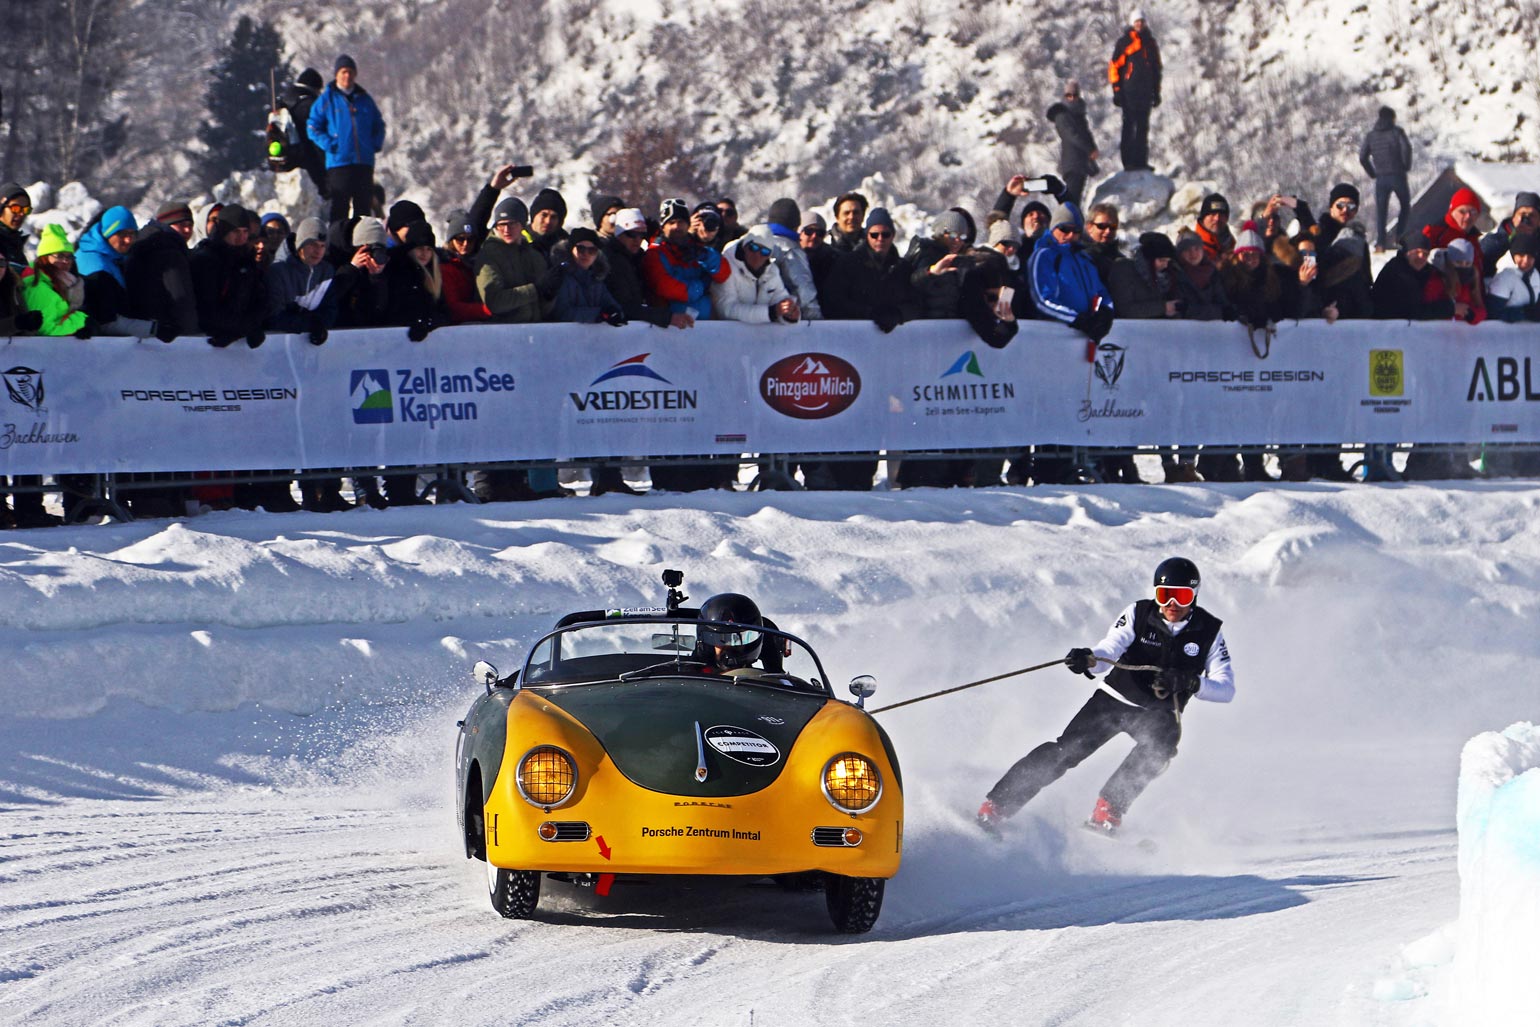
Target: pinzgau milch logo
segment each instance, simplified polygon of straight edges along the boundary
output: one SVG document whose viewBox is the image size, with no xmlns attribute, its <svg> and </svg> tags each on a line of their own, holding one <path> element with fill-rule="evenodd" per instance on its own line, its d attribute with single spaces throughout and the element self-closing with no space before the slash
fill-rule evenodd
<svg viewBox="0 0 1540 1027">
<path fill-rule="evenodd" d="M 852 364 L 840 357 L 822 353 L 804 353 L 786 357 L 772 364 L 762 375 L 760 381 L 760 395 L 771 408 L 784 415 L 801 419 L 820 419 L 834 416 L 849 408 L 860 393 L 860 375 Z"/>
</svg>

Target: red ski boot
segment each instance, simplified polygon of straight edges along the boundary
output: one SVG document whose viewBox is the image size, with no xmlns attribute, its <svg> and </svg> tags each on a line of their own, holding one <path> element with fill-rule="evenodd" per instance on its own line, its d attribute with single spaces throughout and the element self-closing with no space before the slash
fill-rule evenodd
<svg viewBox="0 0 1540 1027">
<path fill-rule="evenodd" d="M 1088 829 L 1104 835 L 1111 836 L 1116 834 L 1121 824 L 1121 817 L 1104 797 L 1099 797 L 1091 815 L 1084 825 Z"/>
</svg>

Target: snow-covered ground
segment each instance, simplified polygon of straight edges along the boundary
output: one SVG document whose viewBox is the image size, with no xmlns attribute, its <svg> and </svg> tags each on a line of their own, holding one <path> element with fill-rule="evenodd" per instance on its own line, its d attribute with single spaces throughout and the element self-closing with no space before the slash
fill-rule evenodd
<svg viewBox="0 0 1540 1027">
<path fill-rule="evenodd" d="M 192 520 L 0 533 L 4 721 L 0 721 L 0 1022 L 34 1025 L 540 1024 L 865 1025 L 908 1024 L 1455 1025 L 1453 974 L 1460 892 L 1455 790 L 1466 740 L 1538 716 L 1540 488 L 1489 482 L 1451 486 L 1173 486 L 624 497 L 312 515 L 214 514 Z M 1077 828 L 1128 741 L 1114 743 L 1042 794 L 994 844 L 970 823 L 980 797 L 1011 762 L 1062 727 L 1087 694 L 1087 682 L 1056 668 L 883 714 L 905 768 L 907 854 L 875 931 L 855 939 L 828 934 L 820 895 L 752 889 L 618 887 L 608 899 L 552 885 L 534 922 L 500 920 L 456 837 L 451 761 L 455 725 L 476 692 L 468 670 L 477 658 L 513 668 L 525 643 L 568 609 L 655 604 L 663 567 L 684 568 L 692 597 L 738 589 L 815 645 L 835 679 L 875 673 L 879 705 L 1052 658 L 1098 638 L 1122 604 L 1145 593 L 1154 564 L 1172 553 L 1194 557 L 1206 575 L 1201 602 L 1222 617 L 1237 667 L 1237 702 L 1191 708 L 1180 757 L 1130 813 L 1129 832 L 1159 841 L 1154 855 Z"/>
</svg>

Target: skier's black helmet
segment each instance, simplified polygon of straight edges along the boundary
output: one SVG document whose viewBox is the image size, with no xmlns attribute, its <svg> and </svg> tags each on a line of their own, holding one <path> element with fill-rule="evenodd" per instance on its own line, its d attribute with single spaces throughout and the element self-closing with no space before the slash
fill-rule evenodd
<svg viewBox="0 0 1540 1027">
<path fill-rule="evenodd" d="M 715 649 L 714 661 L 724 669 L 745 668 L 759 658 L 763 639 L 763 618 L 756 604 L 749 597 L 735 593 L 722 593 L 709 598 L 700 608 L 699 619 L 703 622 L 719 622 L 718 624 L 702 623 L 698 633 L 698 641 L 708 650 Z"/>
<path fill-rule="evenodd" d="M 1187 586 L 1195 589 L 1199 587 L 1201 579 L 1198 569 L 1192 561 L 1181 557 L 1171 557 L 1162 561 L 1155 570 L 1153 584 L 1157 586 Z"/>
</svg>

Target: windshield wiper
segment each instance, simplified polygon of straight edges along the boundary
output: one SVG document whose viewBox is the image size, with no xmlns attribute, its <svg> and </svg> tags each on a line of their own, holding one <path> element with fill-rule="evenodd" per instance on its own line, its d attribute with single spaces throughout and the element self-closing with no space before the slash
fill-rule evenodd
<svg viewBox="0 0 1540 1027">
<path fill-rule="evenodd" d="M 631 671 L 621 673 L 617 679 L 621 681 L 630 681 L 665 668 L 678 670 L 682 671 L 685 665 L 705 667 L 704 661 L 697 659 L 676 658 Z"/>
</svg>

